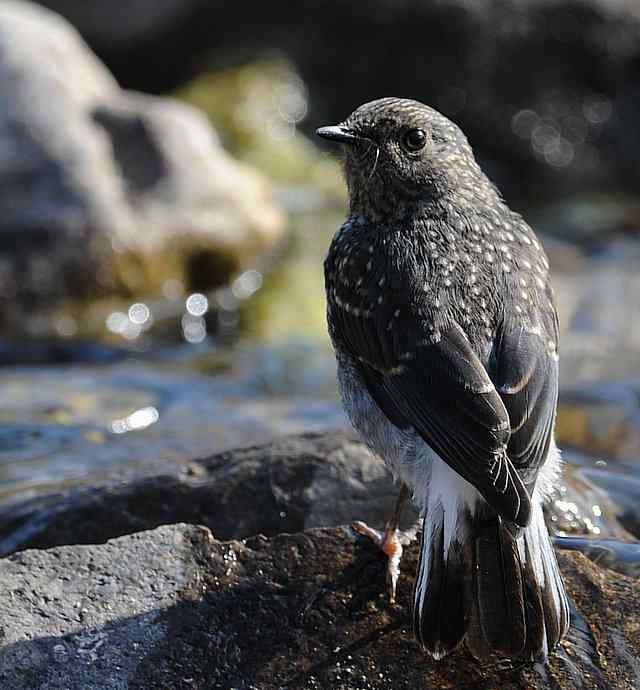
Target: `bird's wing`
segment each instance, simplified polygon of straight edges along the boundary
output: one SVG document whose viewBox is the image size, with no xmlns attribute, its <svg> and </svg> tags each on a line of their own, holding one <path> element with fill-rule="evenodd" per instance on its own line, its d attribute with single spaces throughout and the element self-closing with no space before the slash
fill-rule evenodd
<svg viewBox="0 0 640 690">
<path fill-rule="evenodd" d="M 528 492 L 507 456 L 507 446 L 511 436 L 509 415 L 502 400 L 463 331 L 456 323 L 451 323 L 438 340 L 425 338 L 425 332 L 415 319 L 397 320 L 397 327 L 390 329 L 384 321 L 356 316 L 342 309 L 333 315 L 333 333 L 357 362 L 371 396 L 394 424 L 401 427 L 412 426 L 446 463 L 473 485 L 500 514 L 519 525 L 527 525 L 531 507 Z"/>
<path fill-rule="evenodd" d="M 535 481 L 540 466 L 544 463 L 552 437 L 558 396 L 558 360 L 557 356 L 558 324 L 555 312 L 550 311 L 539 315 L 540 321 L 535 329 L 527 329 L 520 320 L 506 318 L 498 331 L 495 350 L 495 370 L 493 378 L 496 388 L 509 415 L 511 427 L 511 434 L 508 445 L 508 455 L 526 484 L 531 487 Z"/>
</svg>

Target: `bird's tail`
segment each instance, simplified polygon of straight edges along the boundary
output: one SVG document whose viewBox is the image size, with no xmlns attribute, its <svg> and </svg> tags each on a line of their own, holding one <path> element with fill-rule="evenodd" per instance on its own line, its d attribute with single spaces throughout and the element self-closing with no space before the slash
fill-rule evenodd
<svg viewBox="0 0 640 690">
<path fill-rule="evenodd" d="M 434 658 L 440 658 L 452 651 L 464 640 L 474 656 L 484 658 L 493 655 L 514 657 L 543 658 L 556 646 L 569 628 L 569 606 L 539 501 L 533 506 L 531 522 L 526 528 L 517 528 L 500 517 L 478 495 L 474 502 L 446 498 L 441 494 L 427 502 L 419 562 L 414 593 L 414 628 L 417 639 Z"/>
</svg>

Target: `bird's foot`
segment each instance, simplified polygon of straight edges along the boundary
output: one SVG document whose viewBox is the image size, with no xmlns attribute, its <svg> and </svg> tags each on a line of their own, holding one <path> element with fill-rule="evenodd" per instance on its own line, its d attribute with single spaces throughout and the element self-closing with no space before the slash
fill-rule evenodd
<svg viewBox="0 0 640 690">
<path fill-rule="evenodd" d="M 411 543 L 416 537 L 421 525 L 420 521 L 408 530 L 400 530 L 396 527 L 388 525 L 384 532 L 369 527 L 365 522 L 357 521 L 353 523 L 353 528 L 360 534 L 371 539 L 388 557 L 387 570 L 387 581 L 389 589 L 389 597 L 391 605 L 395 603 L 397 581 L 400 573 L 400 563 L 403 552 L 403 547 Z"/>
</svg>

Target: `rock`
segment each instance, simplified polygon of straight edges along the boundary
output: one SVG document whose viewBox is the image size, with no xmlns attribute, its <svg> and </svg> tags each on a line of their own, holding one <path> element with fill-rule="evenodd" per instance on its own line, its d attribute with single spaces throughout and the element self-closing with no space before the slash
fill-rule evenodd
<svg viewBox="0 0 640 690">
<path fill-rule="evenodd" d="M 331 432 L 289 436 L 263 445 L 226 451 L 188 464 L 180 474 L 150 477 L 73 490 L 64 495 L 46 496 L 7 505 L 0 513 L 0 556 L 29 548 L 47 548 L 58 545 L 99 543 L 126 534 L 176 522 L 186 522 L 208 526 L 221 540 L 241 539 L 260 533 L 270 537 L 285 532 L 297 532 L 311 528 L 348 524 L 357 519 L 381 528 L 392 511 L 398 490 L 383 464 L 348 432 Z M 627 529 L 636 534 L 628 505 L 640 496 L 637 483 L 628 483 L 629 495 L 612 490 L 613 475 L 584 468 L 568 466 L 556 498 L 547 509 L 548 525 L 556 534 L 627 540 L 633 538 Z M 403 523 L 408 527 L 418 518 L 415 510 L 408 506 Z"/>
<path fill-rule="evenodd" d="M 232 276 L 274 246 L 282 236 L 283 219 L 266 178 L 228 157 L 203 114 L 177 101 L 124 91 L 64 19 L 35 5 L 11 0 L 0 4 L 0 100 L 7 105 L 0 110 L 0 318 L 14 308 L 16 323 L 22 318 L 19 309 L 25 299 L 44 305 L 60 297 L 78 298 L 88 293 L 158 294 L 168 279 L 178 280 L 188 290 L 202 291 L 226 284 Z"/>
<path fill-rule="evenodd" d="M 572 632 L 546 667 L 498 661 L 479 666 L 462 650 L 438 663 L 421 654 L 410 632 L 411 585 L 417 557 L 416 544 L 408 548 L 402 566 L 398 605 L 390 607 L 385 594 L 384 562 L 374 545 L 345 528 L 319 529 L 270 538 L 259 536 L 243 541 L 219 542 L 204 528 L 179 524 L 127 536 L 99 545 L 61 547 L 45 551 L 28 551 L 0 560 L 0 630 L 0 684 L 13 690 L 106 690 L 120 688 L 245 688 L 307 690 L 329 687 L 333 690 L 476 687 L 488 690 L 545 689 L 629 690 L 640 678 L 638 666 L 640 598 L 636 580 L 599 569 L 578 553 L 559 553 L 560 567 L 575 604 Z"/>
<path fill-rule="evenodd" d="M 563 391 L 560 398 L 556 434 L 560 446 L 567 445 L 582 449 L 594 455 L 612 459 L 623 460 L 633 463 L 640 454 L 640 404 L 638 395 L 640 381 L 601 383 Z"/>
<path fill-rule="evenodd" d="M 168 631 L 164 615 L 173 607 L 181 607 L 191 599 L 198 599 L 200 567 L 197 562 L 198 550 L 209 537 L 204 530 L 196 527 L 178 526 L 157 531 L 150 540 L 150 534 L 137 534 L 100 547 L 69 547 L 58 553 L 33 551 L 0 564 L 8 586 L 5 593 L 13 593 L 14 603 L 5 609 L 6 618 L 2 622 L 2 648 L 0 652 L 0 683 L 2 687 L 19 689 L 36 688 L 111 688 L 134 687 L 126 683 L 132 680 L 141 661 Z"/>
<path fill-rule="evenodd" d="M 135 49 L 136 42 L 144 42 L 171 30 L 197 7 L 199 0 L 138 0 L 127 8 L 126 22 L 120 14 L 112 12 L 110 8 L 99 0 L 86 0 L 86 2 L 76 2 L 72 0 L 44 0 L 41 4 L 50 8 L 62 15 L 92 41 L 96 41 L 100 45 L 111 45 L 125 51 Z"/>
<path fill-rule="evenodd" d="M 73 491 L 65 496 L 40 498 L 6 508 L 0 516 L 0 554 L 4 555 L 18 548 L 47 548 L 54 545 L 102 542 L 117 536 L 175 522 L 189 522 L 209 526 L 220 539 L 238 539 L 261 533 L 271 536 L 284 532 L 296 532 L 311 527 L 336 525 L 358 519 L 381 525 L 392 510 L 398 490 L 382 463 L 349 433 L 334 433 L 291 436 L 263 445 L 228 451 L 188 464 L 180 476 L 161 476 Z M 406 523 L 416 519 L 415 511 L 407 510 Z"/>
<path fill-rule="evenodd" d="M 615 521 L 621 525 L 635 540 L 640 540 L 640 517 L 638 513 L 638 498 L 640 494 L 640 474 L 635 467 L 623 466 L 619 467 L 612 463 L 608 465 L 604 463 L 606 470 L 602 467 L 588 468 L 584 470 L 584 478 L 592 486 L 597 486 L 600 493 L 604 493 L 615 506 Z M 629 538 L 619 534 L 627 542 Z M 609 511 L 610 516 L 614 513 Z"/>
<path fill-rule="evenodd" d="M 640 544 L 636 542 L 624 542 L 616 540 L 609 540 L 567 537 L 558 542 L 563 550 L 574 550 L 582 553 L 601 568 L 610 569 L 636 579 L 640 574 Z"/>
<path fill-rule="evenodd" d="M 640 143 L 636 125 L 639 105 L 640 9 L 636 3 L 614 3 L 603 0 L 528 0 L 516 3 L 488 0 L 477 2 L 407 0 L 400 3 L 377 0 L 356 16 L 350 3 L 332 2 L 319 4 L 308 0 L 291 12 L 290 3 L 274 0 L 260 9 L 251 3 L 224 4 L 191 0 L 178 9 L 175 2 L 163 2 L 159 13 L 151 0 L 136 4 L 131 28 L 108 13 L 99 0 L 45 0 L 76 23 L 124 83 L 145 90 L 173 89 L 213 62 L 217 65 L 257 59 L 266 54 L 285 54 L 293 61 L 310 87 L 311 127 L 341 120 L 359 103 L 385 95 L 416 97 L 437 107 L 460 122 L 507 198 L 532 201 L 542 194 L 563 198 L 570 190 L 638 190 Z M 157 54 L 163 57 L 163 70 L 157 70 Z M 243 21 L 249 12 L 253 22 Z"/>
</svg>

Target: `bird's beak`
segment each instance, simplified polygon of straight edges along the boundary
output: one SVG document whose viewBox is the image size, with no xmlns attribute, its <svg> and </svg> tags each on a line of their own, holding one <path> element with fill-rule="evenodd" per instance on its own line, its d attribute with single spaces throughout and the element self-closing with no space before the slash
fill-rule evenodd
<svg viewBox="0 0 640 690">
<path fill-rule="evenodd" d="M 341 124 L 341 125 L 330 126 L 322 127 L 316 130 L 316 134 L 321 137 L 330 140 L 346 144 L 352 144 L 358 141 L 360 138 L 353 134 L 346 126 Z"/>
</svg>

